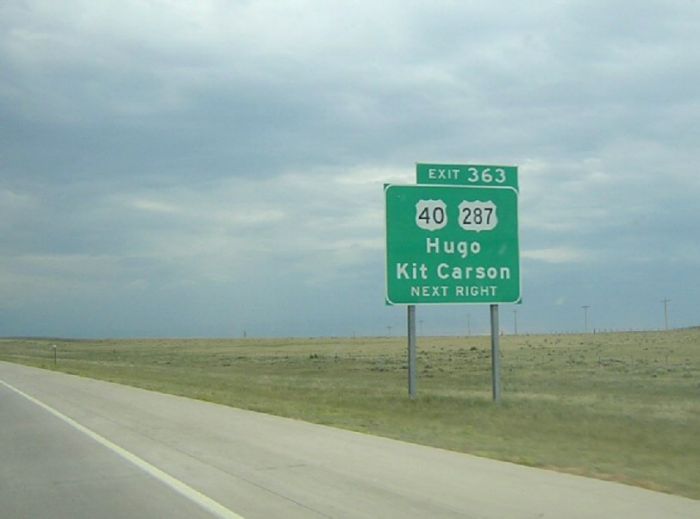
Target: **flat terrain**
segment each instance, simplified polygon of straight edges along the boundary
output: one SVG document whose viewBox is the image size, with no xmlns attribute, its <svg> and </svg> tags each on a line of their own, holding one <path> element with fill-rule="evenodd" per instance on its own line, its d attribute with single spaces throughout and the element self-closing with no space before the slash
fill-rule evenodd
<svg viewBox="0 0 700 519">
<path fill-rule="evenodd" d="M 490 519 L 558 518 L 589 519 L 628 517 L 638 519 L 695 519 L 700 516 L 700 502 L 629 486 L 508 463 L 348 431 L 57 372 L 0 362 L 0 415 L 12 421 L 0 423 L 0 500 L 4 517 L 60 518 L 177 517 L 217 517 L 224 519 L 376 518 L 380 517 Z"/>
<path fill-rule="evenodd" d="M 490 401 L 490 358 L 488 338 L 419 338 L 418 401 L 408 401 L 406 386 L 405 338 L 246 340 L 138 340 L 118 341 L 0 340 L 0 360 L 21 363 L 259 411 L 522 464 L 607 479 L 700 499 L 700 329 L 664 332 L 502 337 L 503 403 L 498 407 Z M 57 362 L 54 367 L 53 343 L 57 345 Z"/>
</svg>

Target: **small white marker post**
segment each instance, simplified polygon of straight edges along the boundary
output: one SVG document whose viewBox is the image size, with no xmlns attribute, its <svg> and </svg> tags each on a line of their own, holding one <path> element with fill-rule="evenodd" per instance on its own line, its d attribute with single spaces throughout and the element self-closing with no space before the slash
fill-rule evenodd
<svg viewBox="0 0 700 519">
<path fill-rule="evenodd" d="M 58 365 L 57 364 L 57 345 L 54 344 L 53 346 L 54 362 L 54 366 Z"/>
</svg>

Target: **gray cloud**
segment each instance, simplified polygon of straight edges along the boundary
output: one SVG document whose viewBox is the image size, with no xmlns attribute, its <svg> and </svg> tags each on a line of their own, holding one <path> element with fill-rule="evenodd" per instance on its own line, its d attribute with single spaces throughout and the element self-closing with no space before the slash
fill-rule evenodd
<svg viewBox="0 0 700 519">
<path fill-rule="evenodd" d="M 658 327 L 658 299 L 672 297 L 676 325 L 695 324 L 700 251 L 694 238 L 700 180 L 694 170 L 700 106 L 697 90 L 698 2 L 543 2 L 536 6 L 513 2 L 360 2 L 197 2 L 56 2 L 7 1 L 0 9 L 0 287 L 7 296 L 0 307 L 0 334 L 153 335 L 312 334 L 384 333 L 402 328 L 403 309 L 383 307 L 383 182 L 412 183 L 415 161 L 507 163 L 520 165 L 520 211 L 525 303 L 520 308 L 522 330 L 580 330 L 580 304 L 590 304 L 601 328 Z M 465 311 L 479 316 L 483 308 L 422 308 L 427 333 L 463 331 Z"/>
</svg>

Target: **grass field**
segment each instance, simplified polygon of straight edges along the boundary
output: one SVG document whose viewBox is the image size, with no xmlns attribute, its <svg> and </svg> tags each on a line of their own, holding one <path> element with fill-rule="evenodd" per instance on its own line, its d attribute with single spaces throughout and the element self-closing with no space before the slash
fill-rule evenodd
<svg viewBox="0 0 700 519">
<path fill-rule="evenodd" d="M 700 329 L 661 332 L 503 337 L 501 342 L 503 397 L 501 405 L 491 403 L 489 338 L 419 338 L 418 400 L 407 399 L 406 346 L 403 338 L 244 340 L 121 340 L 79 341 L 0 339 L 0 360 L 27 364 L 334 426 L 525 464 L 617 481 L 700 499 Z M 53 344 L 57 344 L 57 366 L 53 364 Z"/>
</svg>

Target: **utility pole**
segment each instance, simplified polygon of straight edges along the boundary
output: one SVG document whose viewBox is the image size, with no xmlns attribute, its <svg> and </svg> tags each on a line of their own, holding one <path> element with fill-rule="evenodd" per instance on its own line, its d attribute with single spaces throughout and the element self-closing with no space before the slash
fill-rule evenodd
<svg viewBox="0 0 700 519">
<path fill-rule="evenodd" d="M 392 327 L 393 326 L 389 325 L 387 327 L 388 333 L 389 338 L 391 335 Z"/>
<path fill-rule="evenodd" d="M 517 320 L 517 310 L 514 309 L 513 311 L 514 317 L 514 335 L 518 335 Z"/>
<path fill-rule="evenodd" d="M 590 305 L 583 305 L 582 307 L 584 310 L 584 332 L 587 333 L 588 331 L 588 310 L 590 307 Z"/>
<path fill-rule="evenodd" d="M 666 298 L 661 301 L 664 305 L 664 314 L 665 326 L 665 330 L 669 330 L 668 319 L 668 304 L 671 300 L 667 298 Z"/>
</svg>

